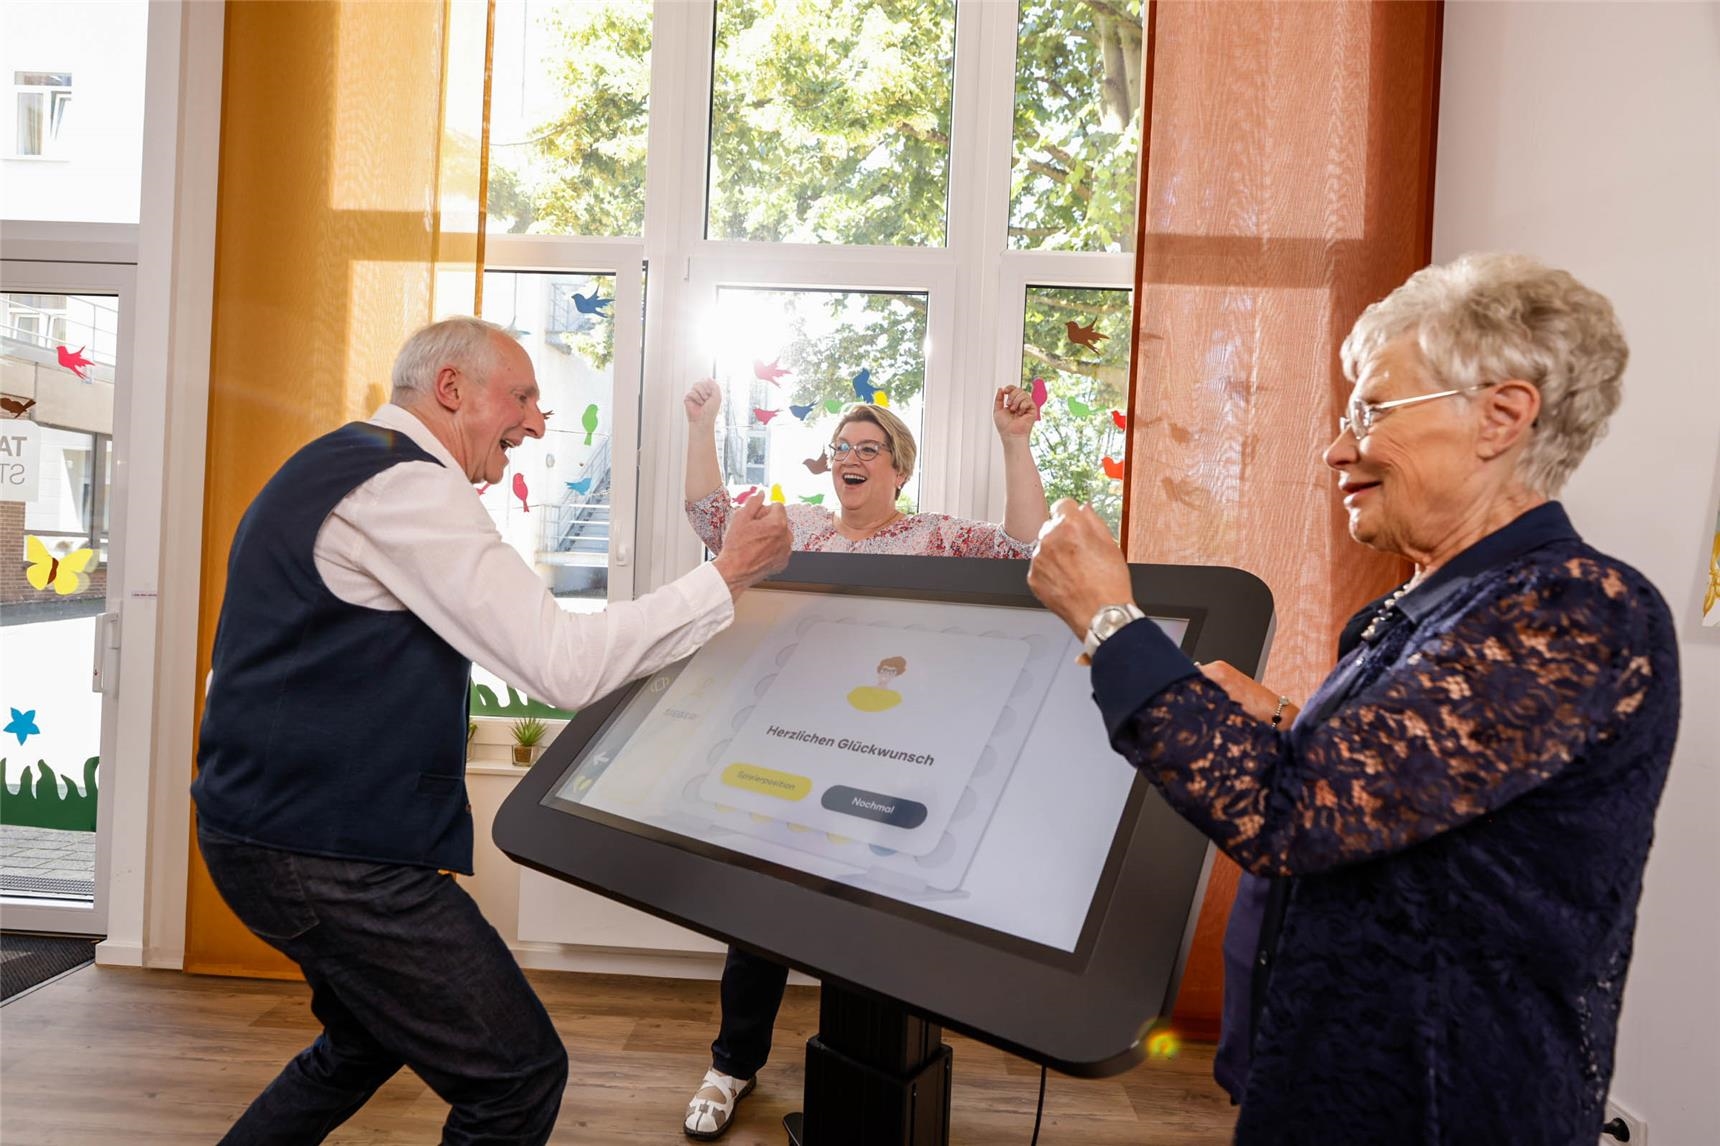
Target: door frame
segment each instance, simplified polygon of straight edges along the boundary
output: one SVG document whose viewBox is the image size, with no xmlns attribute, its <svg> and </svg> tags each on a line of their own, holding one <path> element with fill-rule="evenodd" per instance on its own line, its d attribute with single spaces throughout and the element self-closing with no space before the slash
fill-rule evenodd
<svg viewBox="0 0 1720 1146">
<path fill-rule="evenodd" d="M 104 615 L 118 615 L 117 644 L 102 657 L 103 702 L 99 749 L 103 770 L 98 794 L 94 886 L 90 903 L 58 902 L 33 898 L 0 896 L 7 929 L 106 937 L 116 778 L 122 768 L 150 768 L 151 722 L 147 704 L 154 692 L 154 656 L 121 657 L 126 642 L 139 642 L 144 650 L 154 650 L 154 607 L 136 610 L 136 623 L 128 627 L 128 604 L 133 596 L 143 599 L 138 583 L 155 581 L 153 568 L 140 577 L 127 558 L 134 528 L 145 537 L 159 529 L 159 489 L 153 501 L 132 475 L 161 471 L 162 441 L 137 433 L 132 415 L 142 404 L 134 383 L 132 352 L 136 317 L 135 264 L 86 261 L 35 261 L 0 259 L 0 292 L 113 296 L 118 300 L 119 324 L 115 357 L 118 365 L 114 397 L 107 567 L 108 576 Z M 141 696 L 143 705 L 122 705 L 122 697 Z M 72 656 L 90 656 L 93 671 L 96 649 L 72 652 Z M 134 745 L 124 761 L 119 758 L 118 745 Z M 98 620 L 98 637 L 106 627 Z"/>
</svg>

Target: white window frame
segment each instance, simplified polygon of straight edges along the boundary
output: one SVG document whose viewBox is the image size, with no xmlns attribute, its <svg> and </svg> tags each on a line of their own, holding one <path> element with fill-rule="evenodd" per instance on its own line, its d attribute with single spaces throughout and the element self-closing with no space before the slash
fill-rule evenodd
<svg viewBox="0 0 1720 1146">
<path fill-rule="evenodd" d="M 140 709 L 105 685 L 98 754 L 102 766 L 98 798 L 92 899 L 88 902 L 3 897 L 8 928 L 105 937 L 114 887 L 112 857 L 115 819 L 124 783 L 148 772 L 148 739 L 128 739 L 139 727 Z M 124 603 L 139 582 L 155 583 L 148 561 L 156 555 L 149 532 L 153 524 L 148 488 L 134 489 L 135 468 L 146 474 L 159 463 L 160 442 L 135 441 L 133 412 L 153 396 L 134 384 L 115 386 L 112 415 L 119 451 L 108 496 L 115 505 L 137 504 L 137 513 L 115 513 L 103 558 L 108 574 L 104 618 L 97 621 L 98 647 L 89 651 L 92 666 L 100 664 L 105 680 L 127 667 L 146 687 L 153 674 L 135 655 L 122 669 L 123 644 L 111 655 L 100 647 L 99 638 L 113 630 L 104 624 L 106 617 L 124 618 Z M 0 258 L 0 285 L 6 293 L 113 297 L 118 320 L 115 357 L 120 363 L 132 361 L 136 289 L 136 266 L 118 263 L 24 260 Z M 153 617 L 139 617 L 135 622 L 140 643 L 153 647 Z M 91 547 L 102 546 L 101 522 L 92 520 L 98 507 L 92 502 Z M 140 534 L 137 554 L 131 553 L 127 540 L 135 526 Z M 67 783 L 81 783 L 81 775 L 67 774 Z M 95 432 L 71 430 L 91 436 L 93 464 Z M 82 650 L 67 650 L 69 658 L 84 655 Z"/>
<path fill-rule="evenodd" d="M 908 291 L 927 294 L 929 343 L 920 442 L 922 507 L 942 512 L 1001 521 L 1004 495 L 1002 456 L 989 415 L 989 396 L 1020 377 L 1026 289 L 1031 286 L 1131 289 L 1135 254 L 1015 250 L 1008 243 L 1018 10 L 1015 0 L 957 0 L 948 190 L 950 204 L 944 247 L 732 242 L 705 238 L 716 0 L 654 0 L 644 226 L 638 238 L 495 234 L 487 239 L 486 270 L 615 274 L 615 443 L 637 442 L 636 466 L 620 466 L 612 504 L 611 601 L 662 586 L 697 565 L 704 549 L 687 525 L 683 509 L 686 426 L 679 400 L 689 385 L 710 372 L 711 349 L 698 343 L 719 286 Z M 651 272 L 640 326 L 635 266 Z"/>
<path fill-rule="evenodd" d="M 63 97 L 63 102 L 69 106 L 76 92 L 76 84 L 71 72 L 52 69 L 14 69 L 10 113 L 12 121 L 11 142 L 8 158 L 32 161 L 64 161 L 63 146 L 54 118 L 55 97 Z M 46 118 L 42 151 L 32 153 L 20 151 L 17 122 L 20 97 L 32 94 L 43 94 Z M 72 81 L 62 85 L 28 84 L 17 82 L 17 74 L 45 74 L 66 75 Z"/>
<path fill-rule="evenodd" d="M 995 373 L 1000 385 L 1020 379 L 1024 338 L 1026 294 L 1030 288 L 1059 288 L 1129 290 L 1133 288 L 1135 256 L 1132 252 L 1114 253 L 1010 251 L 1004 254 L 999 269 L 999 304 L 997 309 Z M 1001 520 L 1003 512 L 1004 484 L 1000 457 L 987 491 L 984 515 L 992 520 Z"/>
<path fill-rule="evenodd" d="M 153 0 L 147 27 L 144 130 L 138 224 L 0 220 L 0 247 L 8 264 L 41 263 L 45 269 L 12 280 L 37 283 L 47 293 L 105 292 L 115 274 L 134 305 L 121 329 L 119 360 L 126 363 L 131 384 L 116 396 L 115 425 L 125 422 L 131 460 L 115 469 L 112 495 L 125 511 L 115 525 L 125 551 L 110 564 L 108 609 L 121 612 L 114 715 L 103 735 L 104 785 L 98 806 L 97 895 L 105 894 L 105 940 L 95 947 L 99 964 L 180 967 L 184 940 L 191 773 L 201 557 L 203 490 L 220 125 L 224 6 L 189 0 Z M 34 921 L 41 930 L 73 930 L 62 909 L 44 905 L 33 911 L 61 913 Z M 28 927 L 33 920 L 7 904 L 8 926 Z"/>
</svg>

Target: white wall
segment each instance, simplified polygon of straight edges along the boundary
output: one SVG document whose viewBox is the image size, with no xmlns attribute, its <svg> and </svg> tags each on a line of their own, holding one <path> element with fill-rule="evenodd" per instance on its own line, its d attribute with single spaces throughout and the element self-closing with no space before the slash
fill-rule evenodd
<svg viewBox="0 0 1720 1146">
<path fill-rule="evenodd" d="M 9 0 L 0 6 L 0 112 L 0 214 L 9 219 L 132 222 L 138 221 L 144 105 L 145 45 L 148 7 L 144 0 Z M 15 158 L 15 95 L 12 83 L 17 71 L 67 72 L 72 75 L 72 97 L 59 147 L 49 158 Z"/>
<path fill-rule="evenodd" d="M 1564 267 L 1615 301 L 1632 348 L 1622 407 L 1608 435 L 1580 469 L 1563 499 L 1588 541 L 1640 568 L 1662 590 L 1678 621 L 1685 701 L 1678 748 L 1657 822 L 1621 1027 L 1612 1098 L 1647 1121 L 1656 1146 L 1720 1142 L 1720 763 L 1720 630 L 1700 628 L 1700 596 L 1720 498 L 1720 5 L 1653 3 L 1450 3 L 1446 9 L 1435 207 L 1435 262 L 1475 249 L 1517 249 Z"/>
</svg>

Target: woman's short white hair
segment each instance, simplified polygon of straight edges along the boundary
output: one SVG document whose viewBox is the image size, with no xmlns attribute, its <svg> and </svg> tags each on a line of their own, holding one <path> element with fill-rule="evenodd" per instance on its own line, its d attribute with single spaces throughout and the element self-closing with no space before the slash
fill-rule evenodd
<svg viewBox="0 0 1720 1146">
<path fill-rule="evenodd" d="M 1463 388 L 1508 380 L 1524 380 L 1539 389 L 1542 407 L 1520 463 L 1522 482 L 1545 496 L 1554 496 L 1606 428 L 1607 421 L 1619 404 L 1628 346 L 1609 300 L 1564 272 L 1517 253 L 1477 253 L 1423 269 L 1361 315 L 1341 348 L 1345 376 L 1355 383 L 1373 357 L 1401 337 L 1413 337 L 1426 364 L 1444 387 Z"/>
<path fill-rule="evenodd" d="M 453 366 L 467 370 L 486 379 L 497 364 L 495 335 L 508 335 L 504 328 L 494 323 L 470 316 L 458 316 L 437 321 L 423 327 L 410 336 L 397 355 L 391 376 L 393 402 L 411 401 L 430 393 L 436 376 L 444 366 Z"/>
</svg>

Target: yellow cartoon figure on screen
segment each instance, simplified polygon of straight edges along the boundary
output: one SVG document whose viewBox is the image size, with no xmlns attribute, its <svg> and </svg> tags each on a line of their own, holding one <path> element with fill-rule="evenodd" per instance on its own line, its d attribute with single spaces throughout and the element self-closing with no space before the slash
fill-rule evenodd
<svg viewBox="0 0 1720 1146">
<path fill-rule="evenodd" d="M 902 695 L 890 687 L 895 678 L 906 672 L 907 661 L 899 656 L 891 656 L 880 661 L 877 667 L 877 680 L 875 685 L 860 686 L 849 692 L 847 699 L 854 708 L 863 712 L 884 712 L 901 703 Z"/>
</svg>

